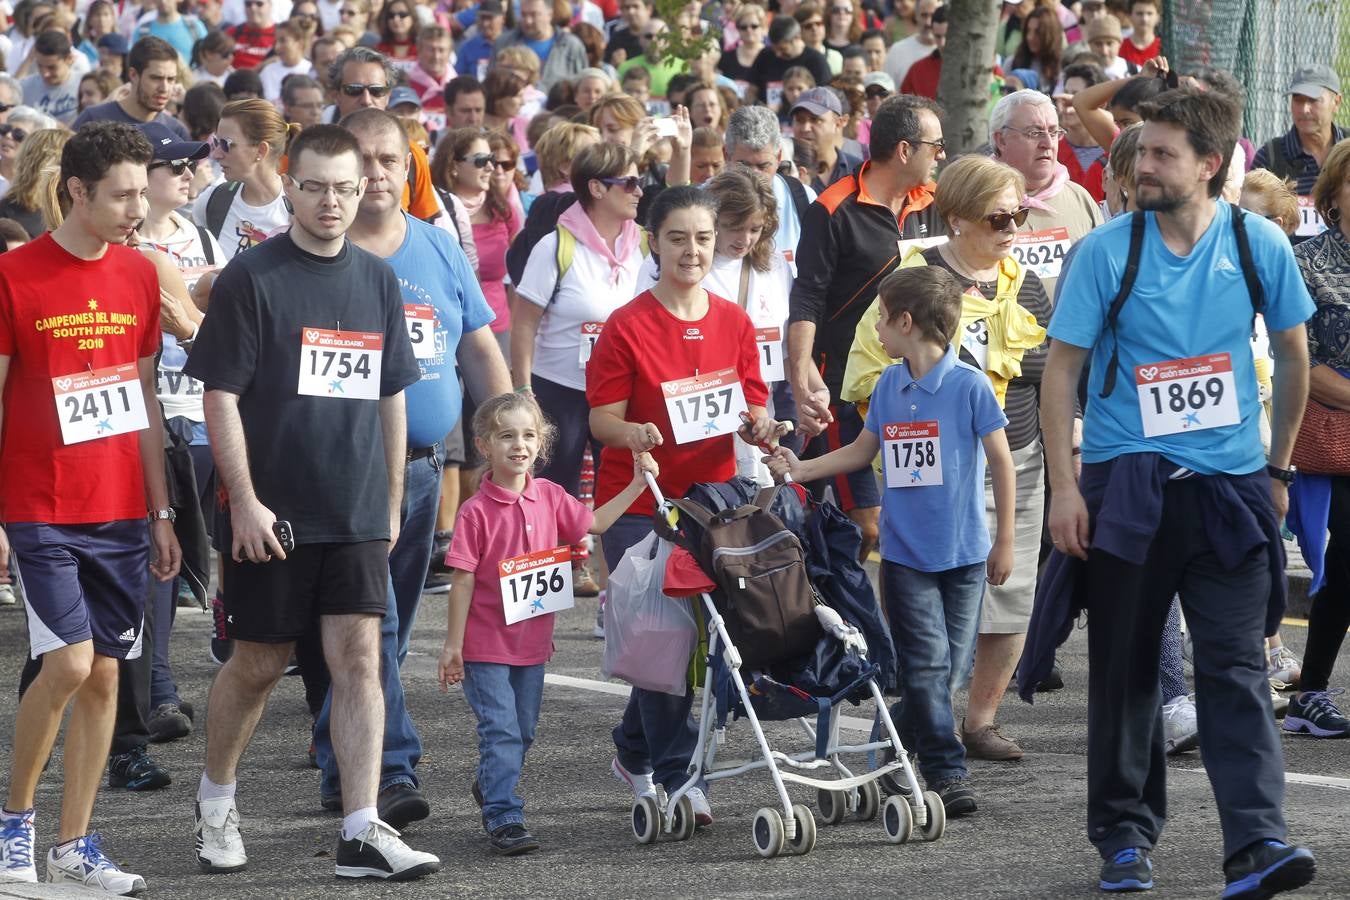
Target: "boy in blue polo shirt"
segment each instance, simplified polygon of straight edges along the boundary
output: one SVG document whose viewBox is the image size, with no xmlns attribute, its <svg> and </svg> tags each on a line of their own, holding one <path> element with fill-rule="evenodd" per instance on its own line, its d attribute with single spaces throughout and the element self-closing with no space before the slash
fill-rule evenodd
<svg viewBox="0 0 1350 900">
<path fill-rule="evenodd" d="M 920 770 L 928 786 L 942 797 L 948 817 L 976 811 L 962 744 L 956 738 L 951 695 L 970 666 L 985 581 L 997 585 L 1006 582 L 1013 564 L 1014 465 L 1004 431 L 1007 422 L 986 374 L 958 360 L 952 341 L 958 329 L 962 305 L 961 289 L 952 275 L 938 266 L 897 269 L 881 281 L 878 335 L 889 357 L 904 360 L 884 370 L 872 395 L 863 431 L 849 446 L 804 462 L 784 448 L 767 462 L 777 478 L 786 472 L 801 483 L 864 468 L 881 452 L 886 486 L 881 505 L 881 574 L 889 621 L 899 656 L 902 699 L 892 710 L 905 745 L 918 754 Z M 997 535 L 992 545 L 984 514 L 983 484 L 986 454 L 991 468 L 997 514 Z"/>
</svg>

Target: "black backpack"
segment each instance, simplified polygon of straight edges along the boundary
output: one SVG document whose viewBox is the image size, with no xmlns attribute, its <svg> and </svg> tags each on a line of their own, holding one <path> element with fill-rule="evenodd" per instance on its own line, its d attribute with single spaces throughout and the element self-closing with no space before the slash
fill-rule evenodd
<svg viewBox="0 0 1350 900">
<path fill-rule="evenodd" d="M 576 201 L 575 193 L 548 192 L 542 195 L 532 204 L 523 227 L 512 242 L 506 253 L 506 266 L 512 284 L 519 285 L 523 278 L 525 269 L 535 244 L 557 228 L 558 217 Z"/>
</svg>

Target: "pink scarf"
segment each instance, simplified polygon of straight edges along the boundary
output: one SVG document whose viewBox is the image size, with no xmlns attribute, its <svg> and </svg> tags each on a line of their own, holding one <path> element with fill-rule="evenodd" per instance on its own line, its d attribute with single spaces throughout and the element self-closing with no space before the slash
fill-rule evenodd
<svg viewBox="0 0 1350 900">
<path fill-rule="evenodd" d="M 617 254 L 612 251 L 578 201 L 566 209 L 558 219 L 558 223 L 572 233 L 580 244 L 592 250 L 609 264 L 611 284 L 617 285 L 624 269 L 638 266 L 641 258 L 638 252 L 640 237 L 639 228 L 633 220 L 625 221 L 616 242 Z"/>
<path fill-rule="evenodd" d="M 1051 211 L 1048 201 L 1056 197 L 1069 181 L 1069 173 L 1066 167 L 1061 163 L 1056 163 L 1054 173 L 1050 184 L 1042 190 L 1023 198 L 1023 204 L 1028 207 L 1045 211 Z"/>
</svg>

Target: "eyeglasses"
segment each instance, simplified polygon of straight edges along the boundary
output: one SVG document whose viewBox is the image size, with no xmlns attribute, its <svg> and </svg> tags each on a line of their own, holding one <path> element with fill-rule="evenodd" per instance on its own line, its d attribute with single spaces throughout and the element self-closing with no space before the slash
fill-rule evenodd
<svg viewBox="0 0 1350 900">
<path fill-rule="evenodd" d="M 741 31 L 760 30 L 764 27 L 762 23 L 758 21 L 748 21 L 746 22 L 740 22 L 736 23 L 737 29 Z"/>
<path fill-rule="evenodd" d="M 346 83 L 341 86 L 342 93 L 350 97 L 358 97 L 367 92 L 374 98 L 380 98 L 386 96 L 390 91 L 390 86 L 386 84 L 376 84 Z"/>
<path fill-rule="evenodd" d="M 148 167 L 148 171 L 152 171 L 160 168 L 168 168 L 174 177 L 180 177 L 186 172 L 191 172 L 195 175 L 198 165 L 196 160 L 176 160 L 174 161 L 158 161 L 151 163 Z"/>
<path fill-rule="evenodd" d="M 836 14 L 851 15 L 853 11 L 851 6 L 836 6 L 831 8 L 831 13 Z"/>
<path fill-rule="evenodd" d="M 597 179 L 602 183 L 610 187 L 619 186 L 626 193 L 632 194 L 640 190 L 640 176 L 624 176 L 622 177 L 605 177 Z"/>
<path fill-rule="evenodd" d="M 0 103 L 0 114 L 7 112 L 15 108 L 16 104 L 10 104 Z"/>
<path fill-rule="evenodd" d="M 806 29 L 824 28 L 824 20 L 813 20 L 807 22 L 801 23 L 801 28 Z"/>
<path fill-rule="evenodd" d="M 264 6 L 267 4 L 267 0 L 245 0 L 244 6 L 247 8 L 259 8 Z"/>
<path fill-rule="evenodd" d="M 1016 132 L 1031 141 L 1038 143 L 1046 139 L 1057 142 L 1067 134 L 1065 130 L 1057 127 L 1048 130 L 1029 127 L 1020 129 L 1005 125 L 1003 130 Z"/>
<path fill-rule="evenodd" d="M 1026 207 L 1020 207 L 1012 213 L 995 213 L 983 217 L 994 231 L 1005 231 L 1011 223 L 1020 228 L 1025 222 L 1031 210 Z"/>
<path fill-rule="evenodd" d="M 385 14 L 387 18 L 411 18 L 412 14 L 406 10 L 391 10 Z"/>
<path fill-rule="evenodd" d="M 496 170 L 505 172 L 514 169 L 516 165 L 515 161 L 508 159 L 496 159 L 492 161 Z"/>
<path fill-rule="evenodd" d="M 457 162 L 470 162 L 476 168 L 481 169 L 486 168 L 493 164 L 494 158 L 491 153 L 478 153 L 471 156 L 466 155 L 462 156 L 456 156 Z"/>
<path fill-rule="evenodd" d="M 324 197 L 331 191 L 336 198 L 343 199 L 351 199 L 359 193 L 362 185 L 345 182 L 330 184 L 312 180 L 298 181 L 292 177 L 286 176 L 302 194 L 312 196 L 318 199 Z"/>
<path fill-rule="evenodd" d="M 924 145 L 928 145 L 934 147 L 936 151 L 940 153 L 945 152 L 947 146 L 944 138 L 939 138 L 933 141 L 927 140 L 915 140 L 909 143 Z"/>
<path fill-rule="evenodd" d="M 16 143 L 20 143 L 28 136 L 28 132 L 21 128 L 5 123 L 7 124 L 0 124 L 0 137 L 9 137 Z"/>
<path fill-rule="evenodd" d="M 360 10 L 344 8 L 339 10 L 339 18 L 349 18 L 354 17 L 360 14 Z"/>
<path fill-rule="evenodd" d="M 208 140 L 210 145 L 213 150 L 218 150 L 224 154 L 228 154 L 235 145 L 239 143 L 238 141 L 229 139 L 222 138 L 213 133 Z"/>
<path fill-rule="evenodd" d="M 292 21 L 313 22 L 317 21 L 317 15 L 306 13 L 293 13 L 291 17 Z"/>
</svg>

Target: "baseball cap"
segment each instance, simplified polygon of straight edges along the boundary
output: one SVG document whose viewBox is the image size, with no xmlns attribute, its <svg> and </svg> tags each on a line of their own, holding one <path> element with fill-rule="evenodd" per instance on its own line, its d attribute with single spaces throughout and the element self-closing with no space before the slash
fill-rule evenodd
<svg viewBox="0 0 1350 900">
<path fill-rule="evenodd" d="M 393 88 L 389 95 L 388 108 L 393 108 L 403 104 L 410 104 L 414 105 L 420 109 L 422 105 L 421 99 L 417 93 L 411 87 L 404 85 L 400 85 Z"/>
<path fill-rule="evenodd" d="M 126 38 L 120 34 L 115 33 L 112 33 L 101 36 L 97 43 L 97 47 L 101 49 L 106 49 L 116 55 L 127 55 L 129 52 L 129 46 Z"/>
<path fill-rule="evenodd" d="M 211 147 L 205 142 L 183 140 L 167 126 L 157 121 L 146 123 L 139 123 L 135 127 L 143 133 L 153 148 L 154 159 L 158 161 L 199 160 L 208 155 Z"/>
<path fill-rule="evenodd" d="M 1316 98 L 1321 96 L 1323 89 L 1330 90 L 1338 95 L 1342 94 L 1340 80 L 1336 72 L 1327 65 L 1313 65 L 1300 68 L 1294 72 L 1288 94 L 1293 95 L 1298 95 Z"/>
<path fill-rule="evenodd" d="M 837 94 L 828 87 L 817 87 L 803 91 L 791 109 L 790 114 L 794 114 L 799 109 L 804 109 L 818 117 L 822 116 L 828 111 L 839 115 L 843 114 L 842 104 Z"/>
<path fill-rule="evenodd" d="M 865 91 L 874 86 L 879 86 L 884 89 L 887 93 L 895 93 L 895 87 L 894 80 L 887 72 L 869 72 L 863 78 L 862 84 Z"/>
<path fill-rule="evenodd" d="M 1088 41 L 1106 38 L 1122 39 L 1122 30 L 1119 22 L 1112 14 L 1094 20 L 1085 27 L 1085 37 Z"/>
<path fill-rule="evenodd" d="M 477 9 L 477 14 L 504 15 L 505 11 L 503 5 L 497 0 L 482 0 Z"/>
</svg>

